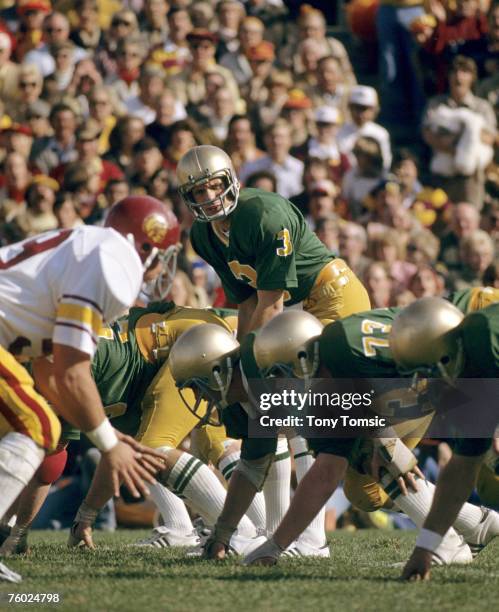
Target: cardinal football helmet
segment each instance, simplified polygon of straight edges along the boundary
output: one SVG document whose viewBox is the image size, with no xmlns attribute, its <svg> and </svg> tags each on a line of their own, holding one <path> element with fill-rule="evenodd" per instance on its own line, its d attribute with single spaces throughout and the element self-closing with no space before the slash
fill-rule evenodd
<svg viewBox="0 0 499 612">
<path fill-rule="evenodd" d="M 254 347 L 254 356 L 261 374 L 264 378 L 276 375 L 310 380 L 317 372 L 319 365 L 319 348 L 317 340 L 323 329 L 322 323 L 312 315 L 304 311 L 290 309 L 270 320 L 260 331 L 255 338 Z"/>
<path fill-rule="evenodd" d="M 201 145 L 190 149 L 180 160 L 177 167 L 177 180 L 181 197 L 197 219 L 207 222 L 226 217 L 236 208 L 240 186 L 231 159 L 224 151 L 217 147 L 209 145 Z M 198 202 L 193 198 L 193 189 L 215 178 L 222 178 L 224 185 L 224 191 L 214 199 Z M 220 205 L 220 209 L 214 213 L 209 214 L 206 209 L 218 204 Z"/>
<path fill-rule="evenodd" d="M 149 299 L 164 299 L 169 292 L 176 270 L 176 263 L 180 242 L 180 228 L 176 216 L 161 201 L 149 196 L 128 196 L 113 206 L 110 210 L 105 223 L 106 227 L 111 227 L 123 235 L 133 244 L 143 263 L 146 271 L 158 258 L 161 264 L 161 272 L 151 281 L 144 284 L 143 291 Z"/>
<path fill-rule="evenodd" d="M 239 344 L 232 334 L 222 327 L 214 324 L 202 323 L 184 332 L 176 342 L 170 352 L 169 361 L 171 372 L 186 407 L 198 418 L 203 422 L 219 426 L 220 421 L 212 411 L 216 407 L 222 409 L 227 406 L 227 394 L 233 378 L 234 367 L 239 358 Z M 184 392 L 188 388 L 193 390 L 196 398 L 194 405 L 190 404 Z M 208 408 L 204 413 L 200 409 L 203 398 L 208 401 Z"/>
<path fill-rule="evenodd" d="M 390 335 L 390 347 L 394 358 L 401 372 L 408 374 L 418 372 L 428 375 L 439 373 L 448 379 L 454 378 L 460 371 L 463 358 L 459 340 L 458 327 L 464 317 L 463 313 L 451 303 L 441 298 L 433 297 L 427 297 L 418 300 L 402 310 L 393 323 Z"/>
</svg>

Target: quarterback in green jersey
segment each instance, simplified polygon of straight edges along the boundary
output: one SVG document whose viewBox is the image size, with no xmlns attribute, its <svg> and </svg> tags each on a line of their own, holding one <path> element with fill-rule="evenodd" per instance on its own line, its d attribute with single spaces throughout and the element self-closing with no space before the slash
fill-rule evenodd
<svg viewBox="0 0 499 612">
<path fill-rule="evenodd" d="M 458 378 L 483 378 L 483 398 L 497 396 L 496 382 L 499 376 L 499 304 L 495 303 L 483 309 L 467 314 L 461 322 L 451 325 L 445 316 L 442 301 L 425 299 L 418 301 L 403 311 L 394 322 L 390 340 L 394 356 L 400 367 L 407 371 L 437 371 L 451 384 Z M 452 457 L 440 474 L 433 504 L 420 532 L 412 555 L 404 569 L 403 577 L 410 580 L 428 579 L 430 575 L 431 554 L 440 543 L 448 528 L 473 490 L 479 472 L 492 441 L 498 419 L 494 418 L 489 438 L 462 438 L 458 440 Z M 493 452 L 499 452 L 498 441 L 495 437 Z M 499 482 L 495 474 L 496 489 Z M 490 410 L 498 410 L 494 404 Z"/>
<path fill-rule="evenodd" d="M 238 337 L 243 338 L 247 332 L 260 327 L 287 306 L 303 302 L 304 309 L 321 319 L 333 320 L 370 307 L 366 290 L 344 261 L 335 257 L 308 228 L 302 215 L 289 201 L 277 194 L 255 189 L 241 189 L 230 158 L 220 149 L 206 144 L 189 150 L 181 159 L 176 170 L 180 195 L 196 218 L 191 230 L 191 242 L 195 251 L 214 267 L 220 278 L 228 299 L 239 306 Z"/>
</svg>

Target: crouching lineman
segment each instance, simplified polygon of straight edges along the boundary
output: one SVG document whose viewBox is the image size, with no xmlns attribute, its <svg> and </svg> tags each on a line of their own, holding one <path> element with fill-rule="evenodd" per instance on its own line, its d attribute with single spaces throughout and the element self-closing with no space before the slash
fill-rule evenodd
<svg viewBox="0 0 499 612">
<path fill-rule="evenodd" d="M 262 372 L 270 374 L 275 363 L 296 376 L 303 377 L 303 356 L 309 376 L 315 374 L 322 362 L 321 376 L 350 377 L 353 370 L 363 377 L 397 377 L 397 371 L 389 351 L 387 334 L 395 312 L 383 309 L 349 317 L 328 326 L 322 333 L 317 321 L 303 312 L 290 311 L 281 315 L 267 325 L 241 349 L 241 363 L 247 378 L 260 377 Z M 347 458 L 357 469 L 353 440 L 309 440 L 310 445 L 317 454 L 316 465 L 298 487 L 288 514 L 270 542 L 261 553 L 261 557 L 276 559 L 279 555 L 310 521 L 321 506 L 329 497 L 347 470 Z M 405 511 L 420 526 L 430 506 L 432 487 L 419 481 L 412 492 L 413 480 L 409 471 L 405 477 L 409 486 L 408 495 L 400 494 L 407 491 L 399 472 L 395 471 L 384 485 L 390 491 L 396 505 Z M 462 531 L 470 542 L 478 546 L 485 544 L 499 531 L 498 515 L 467 505 L 456 522 L 456 527 Z M 346 478 L 345 488 L 353 503 L 372 510 L 391 500 L 372 477 L 359 475 L 349 468 Z M 468 547 L 461 545 L 460 539 L 453 533 L 440 548 L 435 559 L 444 562 L 468 562 L 472 558 Z M 419 422 L 403 424 L 406 441 L 413 446 L 419 441 L 430 422 L 427 418 Z M 180 385 L 196 384 L 196 374 L 191 366 L 190 381 L 180 367 L 176 370 L 175 363 L 177 352 L 172 355 L 172 372 Z M 230 489 L 221 519 L 231 525 L 238 515 L 237 503 L 233 503 Z M 237 395 L 234 388 L 238 383 L 238 376 L 232 376 L 232 385 L 228 386 L 227 396 L 233 401 Z M 248 483 L 243 480 L 239 486 L 247 491 L 248 499 L 251 493 Z M 189 333 L 189 342 L 195 342 L 195 329 Z M 410 466 L 416 464 L 409 452 L 406 456 Z M 260 553 L 256 551 L 248 560 L 256 559 Z M 320 360 L 313 359 L 319 349 Z M 220 388 L 212 382 L 211 389 Z M 289 338 L 287 343 L 281 342 L 284 337 Z M 238 490 L 239 499 L 245 496 Z M 239 358 L 233 348 L 237 363 Z M 224 363 L 224 355 L 218 360 Z"/>
<path fill-rule="evenodd" d="M 153 481 L 153 474 L 163 463 L 155 453 L 116 433 L 107 419 L 90 371 L 90 361 L 95 351 L 98 330 L 103 322 L 109 322 L 122 315 L 137 297 L 144 273 L 152 264 L 161 250 L 168 227 L 168 210 L 154 198 L 125 198 L 110 211 L 107 228 L 85 226 L 74 230 L 53 231 L 0 249 L 0 491 L 0 519 L 4 515 L 37 470 L 45 455 L 56 448 L 60 434 L 59 421 L 43 396 L 34 390 L 33 380 L 15 357 L 35 357 L 49 353 L 53 354 L 54 374 L 62 401 L 56 408 L 70 422 L 82 430 L 103 453 L 107 479 L 116 493 L 121 478 L 135 496 L 147 490 L 144 481 Z M 3 566 L 0 570 L 0 578 L 13 581 L 21 578 Z"/>
<path fill-rule="evenodd" d="M 192 506 L 199 510 L 207 524 L 212 525 L 221 511 L 225 496 L 225 489 L 210 469 L 193 456 L 177 448 L 183 439 L 190 434 L 199 421 L 184 405 L 172 380 L 167 360 L 170 349 L 177 337 L 192 326 L 210 322 L 232 333 L 230 323 L 211 310 L 177 307 L 171 302 L 157 302 L 145 308 L 132 308 L 128 316 L 111 325 L 101 329 L 97 350 L 92 363 L 92 373 L 106 411 L 114 427 L 164 454 L 166 464 L 157 477 L 159 481 L 149 486 L 151 494 L 163 517 L 166 525 L 155 529 L 151 537 L 142 543 L 158 548 L 166 546 L 196 546 L 199 542 L 184 504 L 176 494 L 187 499 Z M 90 489 L 78 512 L 69 540 L 71 546 L 82 544 L 93 549 L 91 526 L 100 510 L 113 493 L 102 478 L 103 467 L 99 465 Z M 237 454 L 233 441 L 228 439 L 223 428 L 205 426 L 196 432 L 197 444 L 204 459 L 220 467 L 227 477 L 230 470 L 223 469 L 233 463 Z M 16 525 L 0 550 L 1 554 L 12 554 L 26 547 L 25 538 L 28 524 Z M 233 547 L 238 552 L 243 552 L 257 532 L 252 522 L 244 516 L 239 527 L 239 533 L 233 540 Z M 34 372 L 35 382 L 43 386 L 51 386 L 53 378 L 50 361 L 43 359 L 35 362 Z M 260 528 L 265 521 L 265 510 L 260 500 L 256 500 L 249 513 Z M 22 515 L 33 521 L 48 491 L 48 487 L 42 495 L 36 495 L 36 507 L 22 508 Z M 34 501 L 35 495 L 31 495 L 26 501 Z"/>
<path fill-rule="evenodd" d="M 439 298 L 428 298 L 414 303 L 401 313 L 393 323 L 390 339 L 394 356 L 401 368 L 407 371 L 420 371 L 442 376 L 451 383 L 457 378 L 474 378 L 497 379 L 499 375 L 499 304 L 494 304 L 476 312 L 471 312 L 461 321 L 444 321 L 440 315 L 444 308 Z M 429 580 L 432 553 L 439 545 L 465 504 L 474 487 L 480 472 L 484 474 L 491 468 L 484 464 L 484 459 L 490 450 L 497 420 L 497 388 L 492 386 L 492 393 L 496 392 L 492 409 L 496 414 L 489 438 L 460 438 L 456 440 L 453 455 L 439 476 L 432 505 L 420 532 L 413 552 L 403 571 L 403 578 L 410 580 Z M 491 480 L 483 477 L 478 479 L 479 485 Z M 486 399 L 487 384 L 482 388 Z M 498 450 L 496 437 L 493 452 Z M 495 487 L 499 484 L 496 476 Z"/>
</svg>

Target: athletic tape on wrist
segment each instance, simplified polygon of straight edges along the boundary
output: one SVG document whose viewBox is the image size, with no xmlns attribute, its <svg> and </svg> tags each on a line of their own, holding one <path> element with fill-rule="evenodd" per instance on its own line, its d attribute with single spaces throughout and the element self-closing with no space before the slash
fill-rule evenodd
<svg viewBox="0 0 499 612">
<path fill-rule="evenodd" d="M 442 542 L 445 537 L 433 531 L 426 529 L 422 528 L 420 532 L 416 541 L 416 546 L 427 550 L 433 552 L 435 552 Z"/>
<path fill-rule="evenodd" d="M 118 439 L 114 430 L 107 417 L 100 425 L 93 430 L 86 432 L 86 435 L 95 446 L 102 452 L 108 452 L 118 444 Z"/>
</svg>

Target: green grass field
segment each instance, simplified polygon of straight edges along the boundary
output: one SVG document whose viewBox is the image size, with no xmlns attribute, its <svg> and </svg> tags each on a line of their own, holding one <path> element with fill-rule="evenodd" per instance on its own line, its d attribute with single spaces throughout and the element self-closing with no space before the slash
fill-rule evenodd
<svg viewBox="0 0 499 612">
<path fill-rule="evenodd" d="M 65 546 L 66 534 L 55 532 L 36 532 L 29 537 L 33 552 L 24 559 L 7 560 L 9 567 L 23 574 L 24 580 L 19 586 L 0 582 L 1 610 L 25 609 L 71 611 L 205 612 L 244 611 L 258 612 L 323 611 L 417 610 L 427 612 L 497 610 L 499 591 L 499 542 L 494 542 L 478 556 L 472 565 L 465 567 L 434 569 L 431 583 L 402 583 L 398 581 L 401 569 L 400 564 L 407 558 L 415 539 L 415 533 L 366 531 L 352 533 L 338 532 L 331 535 L 332 558 L 328 560 L 289 560 L 274 568 L 244 568 L 235 560 L 214 563 L 186 557 L 177 550 L 148 550 L 126 547 L 147 532 L 140 531 L 120 531 L 114 534 L 97 534 L 95 540 L 99 547 L 97 551 L 69 551 Z M 63 602 L 57 606 L 6 604 L 5 593 L 60 593 Z"/>
</svg>

